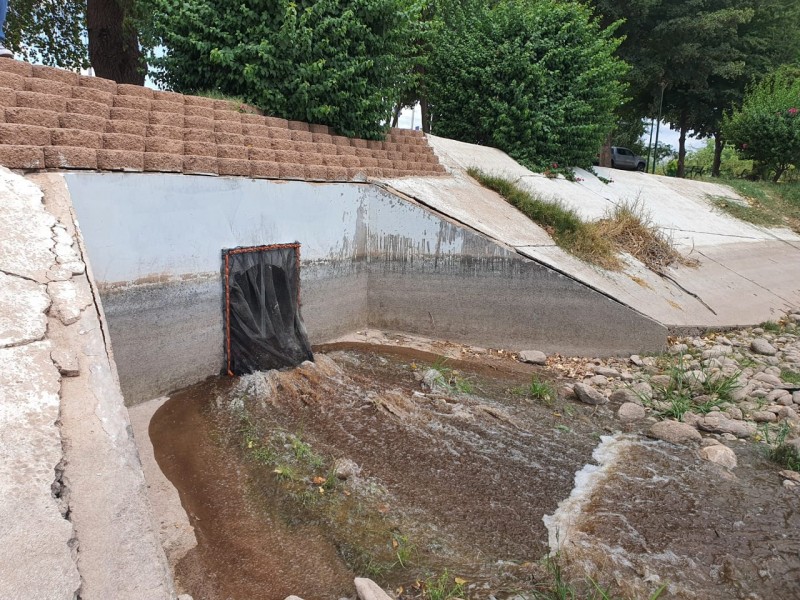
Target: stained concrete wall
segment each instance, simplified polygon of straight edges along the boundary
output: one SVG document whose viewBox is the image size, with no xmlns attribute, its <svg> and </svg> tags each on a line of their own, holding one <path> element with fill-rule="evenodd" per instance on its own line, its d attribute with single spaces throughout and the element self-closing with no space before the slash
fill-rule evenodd
<svg viewBox="0 0 800 600">
<path fill-rule="evenodd" d="M 147 174 L 72 173 L 65 175 L 101 294 L 123 391 L 129 404 L 152 398 L 219 372 L 223 364 L 222 282 L 220 274 L 222 248 L 300 241 L 301 245 L 301 280 L 302 314 L 313 343 L 321 343 L 368 326 L 513 349 L 536 348 L 553 351 L 605 354 L 658 349 L 665 341 L 666 329 L 613 300 L 471 230 L 452 223 L 413 202 L 366 183 L 319 184 Z"/>
</svg>

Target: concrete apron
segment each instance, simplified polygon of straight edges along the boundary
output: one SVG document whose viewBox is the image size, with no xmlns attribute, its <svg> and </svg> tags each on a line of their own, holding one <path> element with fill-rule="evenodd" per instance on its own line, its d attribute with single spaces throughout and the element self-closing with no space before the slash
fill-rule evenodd
<svg viewBox="0 0 800 600">
<path fill-rule="evenodd" d="M 0 466 L 4 500 L 0 513 L 0 589 L 3 597 L 21 599 L 165 599 L 174 597 L 173 581 L 153 523 L 140 462 L 105 334 L 107 330 L 87 269 L 62 176 L 41 174 L 26 179 L 0 167 L 0 359 L 0 442 L 4 459 Z"/>
</svg>

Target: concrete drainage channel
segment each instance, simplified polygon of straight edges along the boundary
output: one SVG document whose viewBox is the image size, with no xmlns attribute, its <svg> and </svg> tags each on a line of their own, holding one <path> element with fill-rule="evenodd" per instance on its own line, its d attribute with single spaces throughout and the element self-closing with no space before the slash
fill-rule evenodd
<svg viewBox="0 0 800 600">
<path fill-rule="evenodd" d="M 3 169 L 3 186 L 10 201 L 3 204 L 7 233 L 3 241 L 4 311 L 14 315 L 2 349 L 8 364 L 25 365 L 27 384 L 3 386 L 31 398 L 32 424 L 37 433 L 44 405 L 50 406 L 48 439 L 52 456 L 36 456 L 50 476 L 30 491 L 41 505 L 27 531 L 49 522 L 68 533 L 51 534 L 55 549 L 41 554 L 42 569 L 63 574 L 54 588 L 71 588 L 83 598 L 170 597 L 174 591 L 152 522 L 142 474 L 123 404 L 130 406 L 222 372 L 224 364 L 223 298 L 221 249 L 299 241 L 303 312 L 311 341 L 318 344 L 369 326 L 500 345 L 537 345 L 549 350 L 563 345 L 582 351 L 637 350 L 661 346 L 666 330 L 620 304 L 471 231 L 448 222 L 409 201 L 366 184 L 321 184 L 149 174 L 67 173 L 20 176 Z M 23 531 L 17 545 L 12 534 L 6 548 L 25 545 Z M 20 587 L 9 572 L 6 590 Z M 108 552 L 111 546 L 129 549 L 122 553 Z M 9 428 L 17 418 L 7 414 Z"/>
</svg>

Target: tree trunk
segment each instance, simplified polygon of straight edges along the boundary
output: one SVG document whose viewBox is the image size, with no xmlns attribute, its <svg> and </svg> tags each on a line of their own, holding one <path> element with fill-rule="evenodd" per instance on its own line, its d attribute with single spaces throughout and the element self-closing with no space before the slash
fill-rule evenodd
<svg viewBox="0 0 800 600">
<path fill-rule="evenodd" d="M 391 127 L 396 128 L 398 127 L 399 117 L 402 110 L 402 105 L 398 103 L 398 104 L 394 106 L 392 110 L 392 114 Z"/>
<path fill-rule="evenodd" d="M 429 107 L 428 103 L 427 98 L 422 98 L 419 100 L 421 111 L 422 131 L 426 134 L 431 133 L 431 129 Z"/>
<path fill-rule="evenodd" d="M 612 135 L 610 132 L 606 137 L 602 146 L 600 150 L 598 164 L 599 162 L 599 166 L 606 167 L 611 167 L 612 153 L 611 151 Z"/>
<path fill-rule="evenodd" d="M 781 177 L 788 167 L 787 166 L 779 165 L 780 166 L 776 167 L 776 171 L 775 175 L 772 180 L 774 183 L 778 183 Z"/>
<path fill-rule="evenodd" d="M 720 177 L 721 157 L 722 151 L 724 147 L 724 141 L 721 133 L 718 131 L 715 135 L 715 148 L 713 161 L 712 165 L 711 176 L 716 178 Z"/>
<path fill-rule="evenodd" d="M 87 24 L 90 62 L 97 76 L 113 80 L 119 83 L 144 85 L 145 77 L 145 67 L 141 50 L 139 46 L 137 32 L 126 21 L 130 0 L 87 0 L 86 19 Z"/>
<path fill-rule="evenodd" d="M 686 148 L 685 143 L 688 126 L 687 121 L 688 121 L 688 117 L 686 109 L 682 109 L 680 116 L 679 127 L 680 127 L 679 146 L 677 173 L 677 178 L 685 178 L 685 162 Z"/>
</svg>

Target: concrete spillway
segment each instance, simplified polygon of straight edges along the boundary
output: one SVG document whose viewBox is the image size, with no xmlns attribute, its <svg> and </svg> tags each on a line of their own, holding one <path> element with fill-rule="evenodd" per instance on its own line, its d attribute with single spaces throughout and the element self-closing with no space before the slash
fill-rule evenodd
<svg viewBox="0 0 800 600">
<path fill-rule="evenodd" d="M 616 301 L 477 232 L 457 224 L 409 200 L 373 185 L 353 183 L 323 184 L 168 175 L 72 173 L 65 176 L 109 324 L 111 340 L 127 404 L 155 397 L 221 371 L 223 365 L 222 284 L 220 251 L 224 248 L 298 241 L 301 245 L 301 284 L 302 312 L 312 343 L 324 343 L 366 327 L 408 332 L 468 343 L 514 349 L 530 348 L 580 354 L 606 354 L 658 349 L 665 342 L 665 328 Z"/>
</svg>

